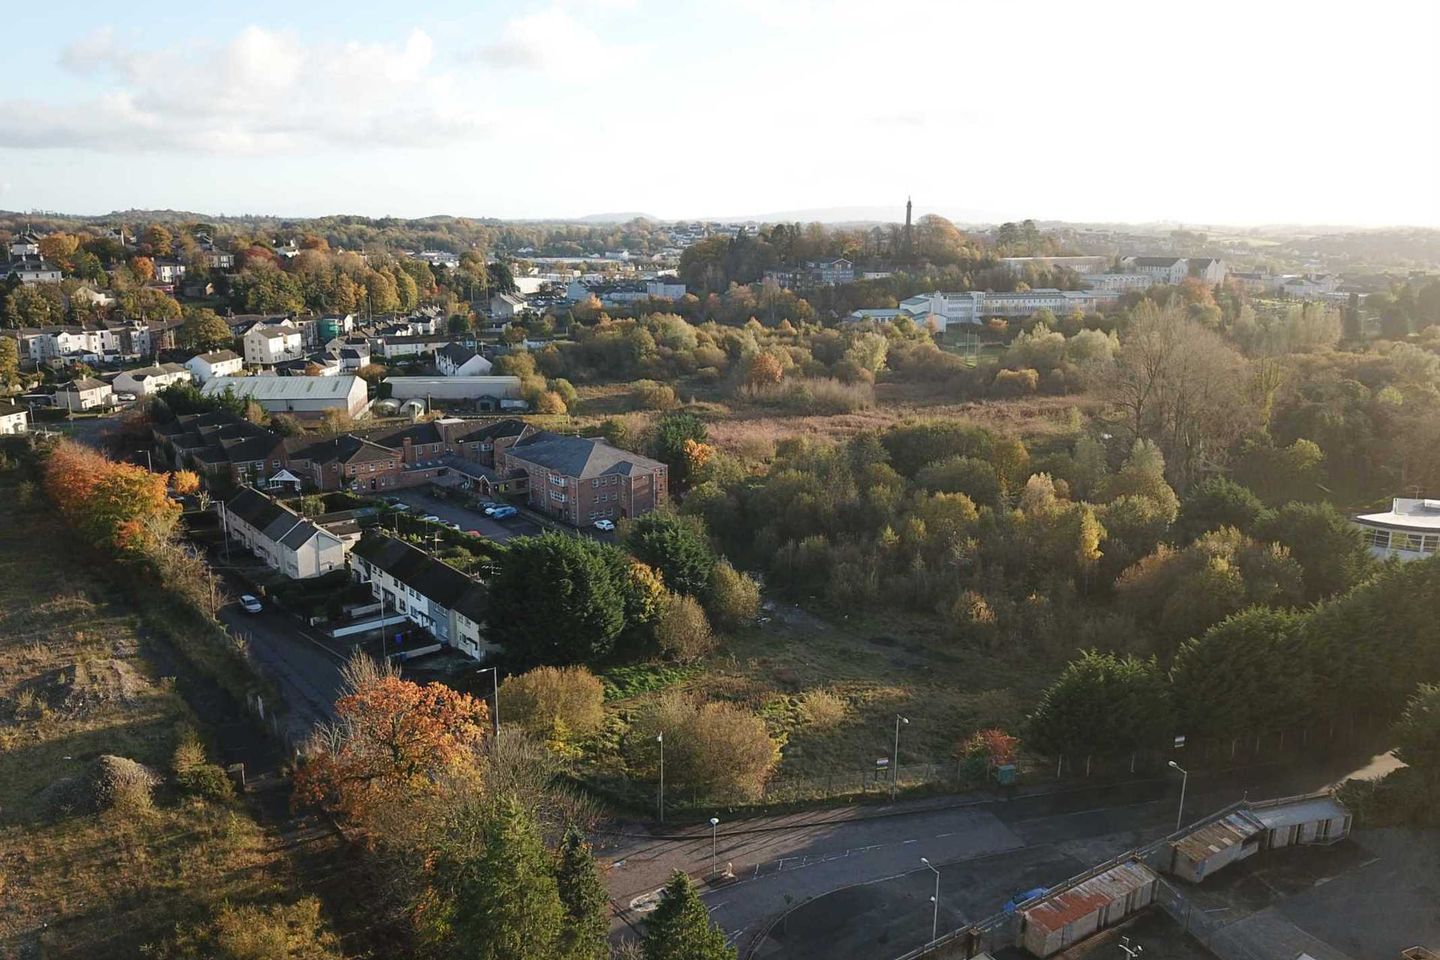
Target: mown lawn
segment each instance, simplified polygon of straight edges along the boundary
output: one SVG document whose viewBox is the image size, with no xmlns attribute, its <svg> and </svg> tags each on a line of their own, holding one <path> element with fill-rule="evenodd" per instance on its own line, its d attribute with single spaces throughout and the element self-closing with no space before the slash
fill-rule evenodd
<svg viewBox="0 0 1440 960">
<path fill-rule="evenodd" d="M 171 934 L 177 921 L 195 922 L 224 900 L 236 905 L 292 903 L 296 886 L 290 862 L 239 804 L 182 797 L 169 774 L 179 729 L 198 725 L 183 700 L 142 654 L 141 630 L 121 591 L 89 570 L 93 560 L 78 557 L 35 489 L 0 471 L 0 895 L 0 957 L 132 957 Z M 108 754 L 134 759 L 167 779 L 155 790 L 153 806 L 93 812 L 68 811 L 46 788 L 85 769 L 96 757 Z"/>
</svg>

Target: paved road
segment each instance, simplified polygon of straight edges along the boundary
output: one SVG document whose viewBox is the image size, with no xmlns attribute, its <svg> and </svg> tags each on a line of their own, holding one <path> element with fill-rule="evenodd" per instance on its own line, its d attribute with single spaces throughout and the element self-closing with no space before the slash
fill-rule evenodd
<svg viewBox="0 0 1440 960">
<path fill-rule="evenodd" d="M 268 676 L 275 684 L 290 710 L 289 723 L 290 740 L 302 739 L 316 724 L 334 719 L 334 704 L 341 686 L 340 670 L 347 658 L 344 650 L 325 643 L 322 636 L 307 629 L 292 615 L 268 607 L 259 615 L 246 614 L 237 603 L 228 603 L 219 612 L 219 618 L 233 633 L 248 640 L 250 648 Z"/>
<path fill-rule="evenodd" d="M 720 865 L 732 864 L 739 882 L 704 892 L 715 921 L 744 949 L 773 918 L 802 903 L 754 955 L 794 960 L 828 957 L 898 955 L 930 938 L 934 874 L 918 861 L 925 856 L 941 869 L 940 930 L 990 915 L 1015 891 L 1052 883 L 1174 829 L 1179 782 L 1163 779 L 1007 800 L 991 799 L 936 810 L 934 801 L 751 820 L 721 826 L 716 853 Z M 708 827 L 679 832 L 681 838 L 651 838 L 631 825 L 601 845 L 602 855 L 613 863 L 607 879 L 613 899 L 623 907 L 660 886 L 673 869 L 709 873 L 712 845 Z M 1262 767 L 1220 776 L 1192 776 L 1186 801 L 1187 821 L 1247 796 L 1281 796 L 1318 789 L 1345 775 L 1356 764 L 1338 761 L 1306 769 Z M 616 923 L 617 935 L 642 918 L 637 912 Z"/>
</svg>

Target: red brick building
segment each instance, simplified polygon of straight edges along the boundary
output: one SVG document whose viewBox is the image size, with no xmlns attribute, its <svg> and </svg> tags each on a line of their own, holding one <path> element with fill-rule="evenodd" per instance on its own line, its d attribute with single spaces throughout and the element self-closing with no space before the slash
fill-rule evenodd
<svg viewBox="0 0 1440 960">
<path fill-rule="evenodd" d="M 665 503 L 668 467 L 658 461 L 619 449 L 599 439 L 567 436 L 542 431 L 524 434 L 495 456 L 499 472 L 522 471 L 528 475 L 528 502 L 532 508 L 578 526 L 600 519 L 616 520 L 646 514 Z"/>
</svg>

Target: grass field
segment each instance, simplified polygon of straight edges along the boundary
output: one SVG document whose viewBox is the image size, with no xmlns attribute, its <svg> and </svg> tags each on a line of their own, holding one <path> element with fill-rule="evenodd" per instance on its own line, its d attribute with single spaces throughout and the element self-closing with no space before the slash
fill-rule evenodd
<svg viewBox="0 0 1440 960">
<path fill-rule="evenodd" d="M 153 663 L 159 658 L 119 589 L 88 570 L 92 560 L 80 558 L 31 486 L 21 489 L 13 474 L 0 472 L 0 894 L 0 957 L 131 957 L 170 934 L 176 922 L 200 920 L 221 900 L 241 905 L 291 902 L 295 883 L 290 861 L 238 803 L 181 796 L 168 775 L 180 728 L 196 723 L 188 707 Z M 70 811 L 46 792 L 55 782 L 76 776 L 100 755 L 119 755 L 142 763 L 167 779 L 155 791 L 153 805 L 129 805 L 100 812 Z"/>
<path fill-rule="evenodd" d="M 911 720 L 901 731 L 901 765 L 953 763 L 958 743 L 979 728 L 1002 725 L 1014 728 L 1054 671 L 1028 657 L 975 649 L 942 633 L 938 619 L 905 616 L 861 617 L 827 621 L 792 606 L 778 606 L 770 623 L 741 630 L 698 668 L 671 672 L 649 688 L 609 701 L 608 708 L 615 717 L 635 716 L 665 689 L 679 688 L 708 698 L 734 700 L 759 713 L 783 744 L 777 779 L 822 781 L 829 777 L 857 777 L 875 769 L 875 760 L 892 754 L 897 713 Z"/>
</svg>

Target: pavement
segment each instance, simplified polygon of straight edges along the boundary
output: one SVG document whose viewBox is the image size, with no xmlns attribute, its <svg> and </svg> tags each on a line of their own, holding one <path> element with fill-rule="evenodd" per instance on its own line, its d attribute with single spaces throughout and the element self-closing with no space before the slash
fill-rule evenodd
<svg viewBox="0 0 1440 960">
<path fill-rule="evenodd" d="M 924 856 L 940 870 L 939 932 L 992 915 L 1014 892 L 1055 882 L 1174 830 L 1179 790 L 1178 778 L 1160 778 L 1017 797 L 949 798 L 950 806 L 938 806 L 934 800 L 722 823 L 715 839 L 715 859 L 722 871 L 729 863 L 737 880 L 703 891 L 712 916 L 745 958 L 895 957 L 931 939 L 935 874 L 919 860 Z M 675 868 L 700 876 L 711 873 L 711 838 L 708 825 L 655 836 L 638 825 L 620 825 L 611 836 L 598 838 L 599 853 L 611 864 L 606 883 L 621 914 L 611 932 L 617 939 L 630 935 L 644 920 L 629 904 L 658 888 Z M 1272 765 L 1212 775 L 1192 773 L 1186 803 L 1187 823 L 1244 797 L 1286 796 L 1319 789 L 1341 778 L 1368 758 L 1352 757 L 1298 767 Z"/>
</svg>

